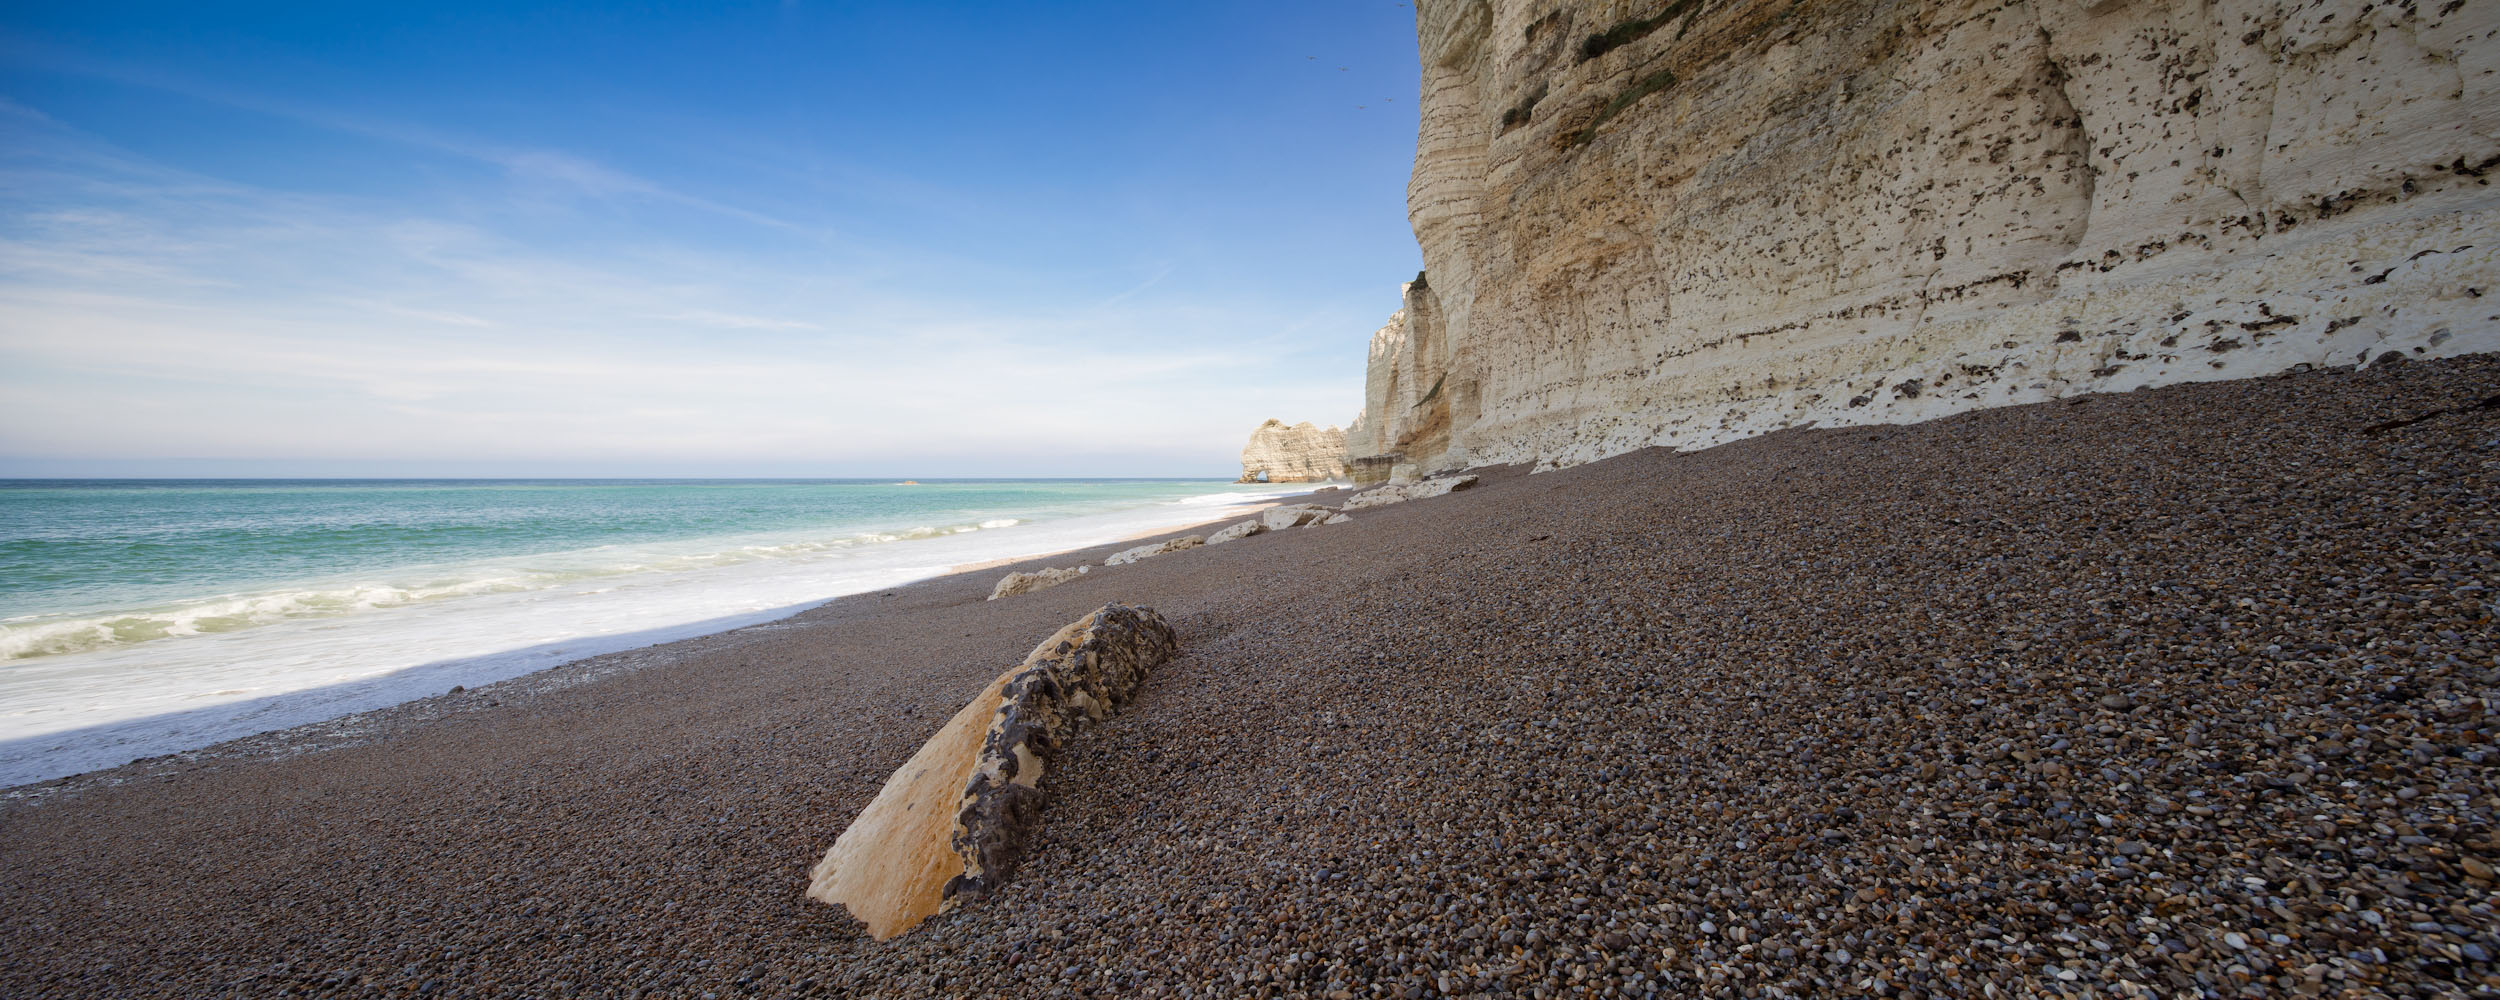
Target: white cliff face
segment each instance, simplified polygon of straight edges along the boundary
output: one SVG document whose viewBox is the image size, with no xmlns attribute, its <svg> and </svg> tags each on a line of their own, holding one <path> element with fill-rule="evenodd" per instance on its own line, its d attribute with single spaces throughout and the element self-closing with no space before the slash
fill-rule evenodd
<svg viewBox="0 0 2500 1000">
<path fill-rule="evenodd" d="M 1308 422 L 1290 426 L 1271 418 L 1254 431 L 1241 454 L 1243 470 L 1241 482 L 1312 482 L 1345 478 L 1346 432 L 1334 426 L 1323 429 Z"/>
<path fill-rule="evenodd" d="M 2294 0 L 1949 2 L 1945 0 L 1421 0 L 1422 130 L 1408 202 L 1428 272 L 1405 290 L 1405 308 L 1374 338 L 1365 409 L 1348 438 L 1357 481 L 1494 463 L 1572 464 L 1651 445 L 1697 447 L 1786 427 L 1915 421 L 1973 408 L 2186 381 L 2500 349 L 2500 200 L 2485 174 L 2500 169 L 2500 4 Z"/>
<path fill-rule="evenodd" d="M 1409 455 L 1436 454 L 1446 450 L 1449 426 L 1447 403 L 1440 391 L 1449 365 L 1434 297 L 1424 275 L 1400 288 L 1405 304 L 1370 339 L 1364 407 L 1347 430 L 1347 463 L 1351 478 L 1360 485 L 1414 478 L 1415 466 Z M 1412 334 L 1420 329 L 1427 335 L 1420 340 Z"/>
</svg>

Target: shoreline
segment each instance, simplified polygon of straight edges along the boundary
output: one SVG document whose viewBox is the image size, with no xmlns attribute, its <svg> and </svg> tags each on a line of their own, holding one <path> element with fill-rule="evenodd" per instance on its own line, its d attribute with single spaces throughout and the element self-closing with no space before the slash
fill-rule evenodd
<svg viewBox="0 0 2500 1000">
<path fill-rule="evenodd" d="M 1248 517 L 1280 503 L 1299 502 L 1332 484 L 1319 483 L 1311 493 L 1297 493 L 1241 504 L 1228 515 L 1178 526 L 1129 533 L 1110 540 L 1046 552 L 952 565 L 932 574 L 885 587 L 801 601 L 778 608 L 653 628 L 662 637 L 564 659 L 509 677 L 474 685 L 462 685 L 454 693 L 421 695 L 388 704 L 134 758 L 125 762 L 0 786 L 0 802 L 37 801 L 99 783 L 108 785 L 190 769 L 204 762 L 278 758 L 354 744 L 467 709 L 496 706 L 507 697 L 521 698 L 587 683 L 669 658 L 670 648 L 752 629 L 769 628 L 832 602 L 958 576 L 1002 572 L 1094 552 L 1091 562 L 1129 545 L 1192 533 Z M 28 736 L 7 742 L 40 743 L 97 731 L 141 726 L 169 716 L 146 716 L 93 726 Z M 411 672 L 527 654 L 533 646 L 419 665 L 365 680 L 374 684 Z M 576 637 L 552 644 L 562 646 L 605 645 L 621 639 L 631 642 L 639 632 Z M 270 699 L 300 698 L 315 688 L 274 694 Z"/>
<path fill-rule="evenodd" d="M 1161 528 L 1135 532 L 1104 542 L 1036 555 L 985 560 L 949 566 L 942 575 L 1008 570 L 1030 563 L 1061 559 L 1111 546 L 1126 547 L 1199 532 L 1214 525 L 1233 522 L 1282 504 L 1305 500 L 1320 493 L 1316 490 L 1308 493 L 1289 494 L 1260 502 L 1242 505 L 1235 513 L 1174 528 Z"/>
<path fill-rule="evenodd" d="M 0 888 L 18 907 L 0 932 L 7 995 L 589 994 L 1130 996 L 1651 994 L 1929 995 L 2470 993 L 2494 984 L 2500 849 L 2499 626 L 2492 619 L 2500 498 L 2500 357 L 2481 356 L 2090 396 L 1893 426 L 1793 430 L 1694 452 L 1646 451 L 1541 474 L 1490 468 L 1474 490 L 1355 512 L 1351 521 L 1182 551 L 993 603 L 989 570 L 837 599 L 779 621 L 533 674 L 534 691 L 385 718 L 322 752 L 176 763 L 40 801 L 0 801 Z M 807 871 L 898 767 L 979 688 L 1061 626 L 1112 601 L 1154 606 L 1180 637 L 1180 654 L 1052 763 L 1039 840 L 1003 891 L 880 944 L 843 911 L 804 898 Z"/>
</svg>

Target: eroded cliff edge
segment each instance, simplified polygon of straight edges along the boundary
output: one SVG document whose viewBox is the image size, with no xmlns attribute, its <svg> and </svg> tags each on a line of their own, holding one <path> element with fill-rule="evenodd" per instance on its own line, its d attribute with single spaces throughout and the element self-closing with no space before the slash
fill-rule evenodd
<svg viewBox="0 0 2500 1000">
<path fill-rule="evenodd" d="M 1373 343 L 1365 410 L 1347 436 L 1357 480 L 1491 463 L 1571 464 L 1651 445 L 1695 447 L 1790 426 L 1911 421 L 1971 408 L 2166 383 L 2500 348 L 2500 200 L 2484 175 L 2500 166 L 2500 3 L 2229 0 L 1975 3 L 1861 0 L 1420 0 L 1423 118 L 1408 204 L 1427 267 Z"/>
</svg>

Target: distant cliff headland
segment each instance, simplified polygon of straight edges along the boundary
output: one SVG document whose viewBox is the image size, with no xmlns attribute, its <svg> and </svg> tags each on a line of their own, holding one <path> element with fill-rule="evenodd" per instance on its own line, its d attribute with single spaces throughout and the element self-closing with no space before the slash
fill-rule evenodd
<svg viewBox="0 0 2500 1000">
<path fill-rule="evenodd" d="M 1347 478 L 1345 432 L 1334 425 L 1323 429 L 1307 422 L 1289 426 L 1277 419 L 1269 419 L 1253 432 L 1241 455 L 1243 471 L 1239 483 L 1317 482 Z"/>
<path fill-rule="evenodd" d="M 1346 466 L 1358 483 L 1485 464 L 1571 465 L 1648 446 L 1699 447 L 1789 427 L 1910 422 L 1977 408 L 2157 385 L 2500 349 L 2500 202 L 2486 174 L 2500 167 L 2500 8 L 2489 4 L 2028 2 L 1418 0 L 1423 116 L 1408 206 L 1427 266 L 1372 343 L 1363 409 L 1346 432 Z"/>
</svg>

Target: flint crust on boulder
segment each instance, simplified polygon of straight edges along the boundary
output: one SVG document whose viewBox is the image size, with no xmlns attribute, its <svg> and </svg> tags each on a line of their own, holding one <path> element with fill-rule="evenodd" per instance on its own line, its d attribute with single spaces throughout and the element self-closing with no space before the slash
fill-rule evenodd
<svg viewBox="0 0 2500 1000">
<path fill-rule="evenodd" d="M 1049 588 L 1070 581 L 1090 571 L 1091 566 L 1081 565 L 1067 568 L 1046 568 L 1031 572 L 1009 572 L 998 582 L 987 600 L 994 600 Z"/>
<path fill-rule="evenodd" d="M 1085 724 L 1102 719 L 1127 703 L 1144 675 L 1177 653 L 1175 633 L 1152 608 L 1110 604 L 1059 630 L 985 688 L 894 774 L 812 870 L 808 897 L 847 907 L 880 942 L 910 930 L 927 918 L 993 892 L 1008 879 L 1038 832 L 1043 793 L 1038 785 L 1047 765 Z"/>
</svg>

